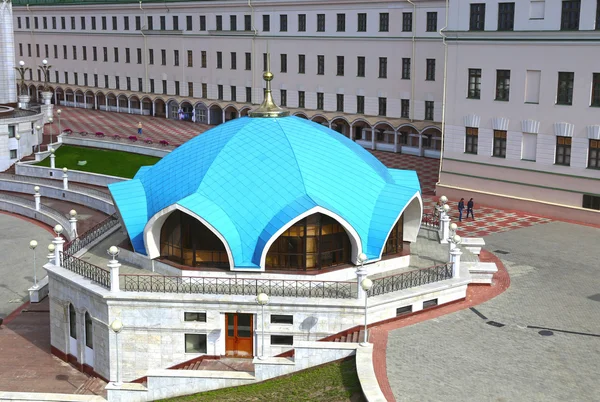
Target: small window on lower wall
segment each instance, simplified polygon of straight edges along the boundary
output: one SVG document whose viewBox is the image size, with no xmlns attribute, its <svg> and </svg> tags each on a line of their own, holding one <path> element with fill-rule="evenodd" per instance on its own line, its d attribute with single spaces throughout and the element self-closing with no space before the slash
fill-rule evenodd
<svg viewBox="0 0 600 402">
<path fill-rule="evenodd" d="M 279 335 L 271 335 L 271 345 L 293 345 L 293 336 Z"/>
<path fill-rule="evenodd" d="M 271 324 L 293 324 L 293 315 L 278 315 L 272 314 L 270 320 Z"/>
<path fill-rule="evenodd" d="M 185 334 L 185 353 L 207 353 L 207 334 Z"/>
<path fill-rule="evenodd" d="M 582 207 L 585 208 L 589 209 L 600 210 L 600 196 L 597 196 L 585 194 L 583 196 L 583 200 Z"/>
<path fill-rule="evenodd" d="M 396 309 L 396 316 L 400 316 L 412 313 L 412 305 L 408 305 L 408 306 L 401 307 Z"/>
<path fill-rule="evenodd" d="M 189 321 L 206 322 L 206 313 L 202 312 L 184 312 L 184 321 Z"/>
<path fill-rule="evenodd" d="M 424 309 L 437 306 L 438 304 L 438 298 L 426 301 L 423 302 L 423 309 Z"/>
</svg>

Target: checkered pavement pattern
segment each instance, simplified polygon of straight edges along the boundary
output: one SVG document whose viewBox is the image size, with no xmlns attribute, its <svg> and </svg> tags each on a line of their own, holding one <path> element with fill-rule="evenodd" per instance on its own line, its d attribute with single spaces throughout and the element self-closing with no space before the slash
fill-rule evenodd
<svg viewBox="0 0 600 402">
<path fill-rule="evenodd" d="M 512 211 L 475 205 L 474 212 L 475 219 L 471 218 L 465 218 L 466 214 L 466 208 L 463 212 L 463 218 L 461 222 L 458 221 L 458 200 L 452 200 L 448 202 L 451 209 L 449 214 L 453 222 L 457 224 L 459 228 L 457 232 L 459 236 L 468 237 L 484 237 L 496 233 L 504 232 L 525 227 L 552 222 L 553 220 L 548 218 L 531 215 L 517 211 Z M 424 213 L 432 213 L 439 197 L 423 195 Z"/>
<path fill-rule="evenodd" d="M 211 128 L 213 126 L 185 121 L 174 120 L 157 117 L 136 115 L 79 108 L 61 107 L 61 126 L 63 130 L 71 129 L 74 134 L 84 131 L 93 136 L 95 132 L 103 132 L 108 138 L 117 135 L 126 138 L 132 135 L 137 136 L 138 121 L 142 123 L 143 133 L 140 140 L 151 139 L 154 143 L 164 139 L 171 145 L 180 145 L 195 136 Z M 49 135 L 51 131 L 55 136 L 58 132 L 57 117 L 54 124 L 45 128 L 44 134 Z"/>
<path fill-rule="evenodd" d="M 86 131 L 92 135 L 98 131 L 103 132 L 107 137 L 117 134 L 125 138 L 131 135 L 137 135 L 137 123 L 142 121 L 143 129 L 142 139 L 150 139 L 155 142 L 166 139 L 171 145 L 179 145 L 214 126 L 161 118 L 78 108 L 62 107 L 61 124 L 63 129 L 70 128 L 75 133 L 82 131 Z M 449 204 L 451 208 L 450 215 L 453 221 L 459 225 L 458 235 L 469 237 L 483 237 L 490 234 L 508 231 L 514 229 L 551 222 L 551 219 L 527 214 L 517 211 L 511 211 L 475 205 L 475 219 L 465 219 L 458 223 L 457 200 L 451 200 Z M 430 214 L 433 210 L 438 198 L 434 195 L 435 186 L 439 176 L 439 160 L 435 159 L 382 151 L 369 151 L 389 168 L 415 170 L 418 175 L 422 190 L 425 212 Z M 47 136 L 52 130 L 55 135 L 58 130 L 55 122 L 54 127 L 48 125 L 44 131 Z"/>
<path fill-rule="evenodd" d="M 422 193 L 426 195 L 433 195 L 439 176 L 439 159 L 428 158 L 382 151 L 368 151 L 370 152 L 389 168 L 412 170 L 416 171 L 421 185 Z"/>
</svg>

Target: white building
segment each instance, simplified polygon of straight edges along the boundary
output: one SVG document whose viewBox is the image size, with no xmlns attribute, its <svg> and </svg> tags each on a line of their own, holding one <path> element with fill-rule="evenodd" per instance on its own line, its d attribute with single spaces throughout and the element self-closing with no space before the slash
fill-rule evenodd
<svg viewBox="0 0 600 402">
<path fill-rule="evenodd" d="M 32 110 L 27 108 L 27 97 L 23 98 L 19 95 L 19 104 L 17 104 L 17 88 L 15 55 L 14 48 L 13 17 L 11 1 L 3 0 L 0 3 L 0 171 L 3 171 L 22 158 L 33 153 L 35 148 L 42 142 L 42 134 L 41 129 L 48 116 L 48 106 L 43 107 L 39 110 Z M 25 104 L 20 103 L 25 100 Z"/>
<path fill-rule="evenodd" d="M 265 70 L 267 49 L 271 56 L 272 71 L 278 74 L 278 84 L 274 91 L 275 100 L 298 115 L 323 123 L 356 139 L 366 147 L 438 157 L 441 149 L 441 131 L 443 74 L 443 48 L 439 32 L 445 21 L 444 1 L 384 1 L 362 2 L 332 1 L 315 8 L 314 3 L 305 1 L 214 1 L 160 2 L 119 1 L 109 2 L 58 2 L 17 0 L 15 20 L 17 57 L 35 66 L 42 58 L 48 58 L 53 66 L 51 75 L 56 103 L 75 106 L 176 118 L 181 107 L 189 120 L 194 112 L 197 122 L 215 124 L 246 114 L 262 97 L 261 73 Z M 31 76 L 31 94 L 35 95 L 41 76 L 34 71 Z"/>
<path fill-rule="evenodd" d="M 453 198 L 472 197 L 480 203 L 587 222 L 600 223 L 600 85 L 600 55 L 597 51 L 600 40 L 600 4 L 595 0 L 567 1 L 529 1 L 507 2 L 450 0 L 448 29 L 444 31 L 447 45 L 447 73 L 444 148 L 439 191 Z"/>
</svg>

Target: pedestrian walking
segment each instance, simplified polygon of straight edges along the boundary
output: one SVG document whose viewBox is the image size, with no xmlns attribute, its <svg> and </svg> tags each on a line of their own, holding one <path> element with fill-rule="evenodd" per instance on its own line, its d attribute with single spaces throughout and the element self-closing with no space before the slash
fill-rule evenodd
<svg viewBox="0 0 600 402">
<path fill-rule="evenodd" d="M 471 215 L 472 219 L 474 219 L 473 210 L 474 205 L 473 198 L 470 198 L 470 199 L 467 204 L 467 209 L 466 218 L 470 217 L 469 216 L 469 212 Z"/>
<path fill-rule="evenodd" d="M 459 221 L 462 221 L 462 214 L 465 207 L 464 200 L 464 198 L 461 198 L 458 204 L 459 217 Z"/>
<path fill-rule="evenodd" d="M 142 136 L 142 123 L 140 122 L 138 122 L 138 126 L 136 127 L 138 127 L 137 132 L 139 136 Z"/>
</svg>

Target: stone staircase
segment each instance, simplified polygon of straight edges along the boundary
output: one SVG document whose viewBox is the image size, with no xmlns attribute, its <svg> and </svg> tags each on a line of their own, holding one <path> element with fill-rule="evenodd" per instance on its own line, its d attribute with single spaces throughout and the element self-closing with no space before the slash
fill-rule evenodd
<svg viewBox="0 0 600 402">
<path fill-rule="evenodd" d="M 179 365 L 174 369 L 181 370 L 202 370 L 223 371 L 254 372 L 254 366 L 251 359 L 224 357 L 226 358 L 208 359 L 194 359 L 195 361 L 186 362 Z"/>
<path fill-rule="evenodd" d="M 85 395 L 97 395 L 106 397 L 106 393 L 105 388 L 107 384 L 106 382 L 99 378 L 90 376 L 80 387 L 75 390 L 74 394 Z"/>
</svg>

